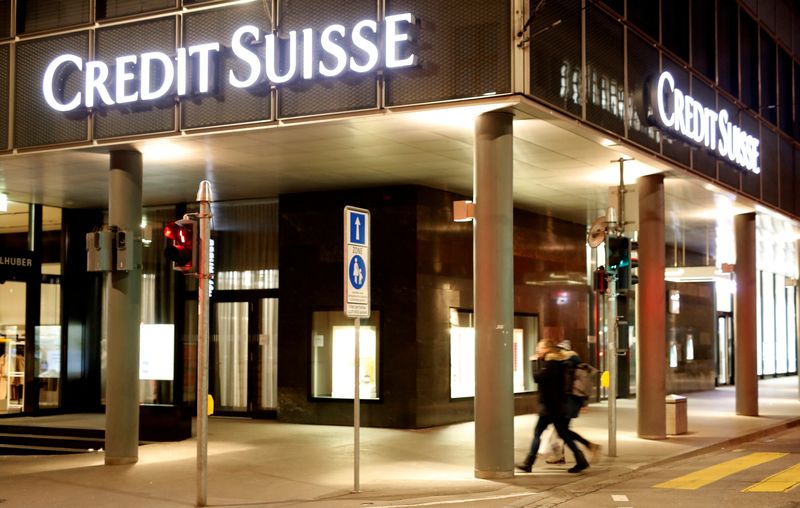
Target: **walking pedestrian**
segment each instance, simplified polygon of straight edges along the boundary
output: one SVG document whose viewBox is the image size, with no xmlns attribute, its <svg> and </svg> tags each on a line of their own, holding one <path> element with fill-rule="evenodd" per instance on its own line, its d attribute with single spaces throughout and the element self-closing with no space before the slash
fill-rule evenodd
<svg viewBox="0 0 800 508">
<path fill-rule="evenodd" d="M 571 420 L 578 417 L 581 409 L 586 404 L 586 397 L 577 393 L 568 385 L 567 389 L 567 406 L 568 428 L 572 439 L 587 448 L 591 454 L 591 463 L 597 462 L 600 455 L 600 445 L 589 441 L 569 427 Z M 580 356 L 572 349 L 570 340 L 563 340 L 557 344 L 556 353 L 562 357 L 562 361 L 566 363 L 567 373 L 567 383 L 573 383 L 578 369 L 581 364 Z M 563 442 L 554 434 L 550 434 L 550 442 L 547 448 L 552 453 L 545 461 L 550 464 L 565 464 Z"/>
<path fill-rule="evenodd" d="M 537 351 L 535 355 L 534 380 L 538 383 L 540 404 L 538 421 L 534 430 L 534 437 L 528 454 L 523 462 L 516 465 L 517 469 L 530 473 L 538 452 L 543 431 L 551 424 L 555 427 L 557 433 L 572 452 L 577 464 L 569 469 L 569 473 L 578 473 L 588 468 L 589 464 L 584 455 L 575 443 L 568 427 L 566 372 L 567 366 L 553 341 L 548 339 L 542 339 L 537 346 Z"/>
</svg>

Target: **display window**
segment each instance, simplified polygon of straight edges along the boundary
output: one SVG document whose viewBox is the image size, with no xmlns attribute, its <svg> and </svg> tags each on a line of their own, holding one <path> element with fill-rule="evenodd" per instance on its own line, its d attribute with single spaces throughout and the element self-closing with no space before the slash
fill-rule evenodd
<svg viewBox="0 0 800 508">
<path fill-rule="evenodd" d="M 319 311 L 313 313 L 312 348 L 312 396 L 319 398 L 354 399 L 355 367 L 355 351 L 356 329 L 353 320 L 346 317 L 342 311 Z M 370 319 L 361 319 L 359 326 L 358 370 L 359 388 L 359 398 L 376 400 L 380 398 L 379 371 L 379 327 L 380 319 L 379 312 L 372 311 Z"/>
<path fill-rule="evenodd" d="M 450 338 L 451 398 L 473 397 L 475 393 L 475 343 L 474 316 L 471 311 L 460 311 L 456 309 L 450 309 Z M 534 352 L 538 339 L 538 317 L 533 315 L 515 315 L 514 319 L 513 340 L 512 344 L 513 386 L 514 393 L 532 392 L 536 387 L 532 377 L 530 357 Z"/>
</svg>

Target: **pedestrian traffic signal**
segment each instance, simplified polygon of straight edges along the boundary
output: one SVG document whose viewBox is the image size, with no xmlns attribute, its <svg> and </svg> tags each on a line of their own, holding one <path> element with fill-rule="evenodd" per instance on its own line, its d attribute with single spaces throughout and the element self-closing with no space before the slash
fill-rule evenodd
<svg viewBox="0 0 800 508">
<path fill-rule="evenodd" d="M 632 269 L 638 266 L 638 261 L 632 257 L 632 249 L 636 248 L 637 244 L 629 239 L 624 237 L 619 237 L 618 240 L 620 240 L 617 246 L 618 251 L 616 253 L 619 259 L 617 265 L 617 290 L 627 290 L 634 284 L 638 283 L 638 277 L 632 273 Z"/>
<path fill-rule="evenodd" d="M 638 275 L 633 273 L 633 269 L 637 269 L 639 265 L 638 260 L 638 242 L 634 241 L 630 241 L 630 247 L 629 254 L 630 264 L 629 275 L 630 273 L 629 282 L 629 287 L 633 285 L 638 284 L 639 280 Z"/>
<path fill-rule="evenodd" d="M 173 269 L 187 273 L 197 273 L 198 263 L 197 259 L 199 247 L 197 240 L 198 232 L 198 221 L 190 218 L 184 218 L 184 219 L 171 222 L 166 225 L 164 229 L 164 235 L 166 239 L 166 245 L 164 253 L 166 258 L 173 262 Z"/>
<path fill-rule="evenodd" d="M 593 276 L 593 287 L 595 291 L 602 295 L 606 294 L 608 287 L 607 275 L 604 266 L 600 266 L 594 271 Z"/>
<path fill-rule="evenodd" d="M 619 275 L 620 271 L 625 269 L 629 264 L 630 254 L 630 240 L 622 236 L 611 236 L 606 239 L 607 259 L 607 272 L 612 275 Z"/>
</svg>

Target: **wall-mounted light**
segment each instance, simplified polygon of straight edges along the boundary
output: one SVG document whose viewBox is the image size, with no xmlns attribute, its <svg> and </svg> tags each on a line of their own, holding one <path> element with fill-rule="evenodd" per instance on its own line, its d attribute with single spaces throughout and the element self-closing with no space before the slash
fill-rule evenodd
<svg viewBox="0 0 800 508">
<path fill-rule="evenodd" d="M 456 222 L 468 222 L 473 220 L 475 216 L 475 203 L 474 202 L 467 200 L 453 202 L 453 220 Z"/>
<path fill-rule="evenodd" d="M 8 210 L 8 196 L 4 193 L 0 193 L 0 212 L 7 212 Z"/>
</svg>

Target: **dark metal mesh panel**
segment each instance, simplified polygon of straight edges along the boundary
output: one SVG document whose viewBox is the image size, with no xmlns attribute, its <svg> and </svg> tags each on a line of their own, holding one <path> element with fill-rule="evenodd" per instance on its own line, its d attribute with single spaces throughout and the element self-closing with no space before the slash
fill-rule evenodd
<svg viewBox="0 0 800 508">
<path fill-rule="evenodd" d="M 14 146 L 18 148 L 87 140 L 87 118 L 84 110 L 80 108 L 70 115 L 52 110 L 46 103 L 42 95 L 42 79 L 46 66 L 57 56 L 67 53 L 86 58 L 88 53 L 88 31 L 62 36 L 17 43 L 16 48 L 14 135 Z M 83 84 L 82 73 L 73 72 L 66 77 L 62 88 L 64 97 L 72 97 L 77 93 L 82 92 Z"/>
<path fill-rule="evenodd" d="M 800 148 L 794 148 L 794 188 L 800 190 Z M 795 215 L 800 215 L 800 199 L 795 195 L 795 202 L 794 211 Z"/>
<path fill-rule="evenodd" d="M 648 118 L 652 111 L 649 107 L 645 96 L 648 79 L 656 80 L 659 73 L 659 55 L 654 46 L 633 33 L 628 32 L 628 88 L 629 92 L 628 103 L 628 139 L 653 150 L 658 150 L 661 137 L 660 131 L 649 123 Z"/>
<path fill-rule="evenodd" d="M 387 15 L 410 12 L 416 16 L 421 24 L 416 46 L 421 65 L 415 69 L 399 69 L 386 73 L 386 104 L 392 106 L 479 96 L 495 93 L 509 93 L 511 89 L 511 72 L 509 36 L 511 32 L 510 19 L 510 2 L 502 0 L 442 0 L 434 2 L 425 2 L 417 0 L 387 0 L 386 5 Z"/>
<path fill-rule="evenodd" d="M 624 5 L 626 0 L 603 0 L 604 5 L 605 4 L 615 11 L 619 16 L 623 16 L 625 12 Z"/>
<path fill-rule="evenodd" d="M 220 92 L 216 95 L 197 96 L 193 99 L 184 98 L 182 102 L 181 127 L 186 129 L 228 124 L 243 123 L 271 119 L 271 101 L 268 86 L 264 84 L 245 90 L 227 85 L 228 73 L 232 70 L 243 79 L 249 69 L 246 64 L 231 55 L 231 58 L 223 58 L 218 68 L 217 80 Z M 249 4 L 188 14 L 184 16 L 183 27 L 183 46 L 187 47 L 195 44 L 218 40 L 222 45 L 229 46 L 231 37 L 238 27 L 248 24 L 256 26 L 264 33 L 271 31 L 271 25 L 261 2 L 254 2 Z"/>
<path fill-rule="evenodd" d="M 587 75 L 586 120 L 624 136 L 624 59 L 623 28 L 621 23 L 610 17 L 596 7 L 590 6 L 586 12 L 586 31 Z"/>
<path fill-rule="evenodd" d="M 298 80 L 288 86 L 281 87 L 278 91 L 278 117 L 286 117 L 373 108 L 377 107 L 376 73 L 371 73 L 361 76 L 349 75 L 345 77 L 316 79 L 312 81 Z M 289 3 L 283 7 L 281 21 L 286 30 L 312 28 L 317 32 L 334 22 L 344 25 L 347 30 L 363 19 L 375 19 L 376 3 L 372 0 L 357 0 L 346 2 L 335 0 L 317 0 L 313 2 Z"/>
<path fill-rule="evenodd" d="M 97 13 L 96 15 L 98 19 L 104 19 L 162 10 L 175 7 L 175 0 L 97 0 L 96 4 L 97 8 Z"/>
<path fill-rule="evenodd" d="M 160 51 L 168 55 L 174 55 L 176 51 L 175 44 L 176 21 L 174 17 L 164 18 L 100 29 L 96 33 L 96 58 L 110 65 L 114 64 L 114 59 L 122 55 L 139 54 L 150 51 Z M 132 105 L 100 107 L 95 115 L 94 137 L 98 139 L 175 130 L 174 111 L 175 105 L 174 98 L 168 94 L 162 102 L 132 103 Z"/>
<path fill-rule="evenodd" d="M 792 144 L 788 138 L 781 138 L 779 142 L 780 180 L 780 208 L 788 213 L 794 213 L 796 196 L 794 184 L 793 155 L 793 149 Z"/>
<path fill-rule="evenodd" d="M 90 0 L 27 0 L 17 2 L 17 19 L 22 21 L 18 26 L 19 33 L 29 33 L 86 24 L 90 21 Z"/>
<path fill-rule="evenodd" d="M 11 34 L 11 7 L 12 3 L 11 0 L 0 0 L 0 38 L 8 38 Z"/>
<path fill-rule="evenodd" d="M 628 10 L 627 15 L 629 21 L 657 42 L 659 39 L 659 23 L 660 17 L 659 2 L 651 1 L 638 1 L 634 0 L 628 2 Z"/>
<path fill-rule="evenodd" d="M 761 177 L 768 170 L 774 182 L 778 180 L 778 173 L 775 169 L 777 165 L 776 141 L 773 139 L 771 145 L 771 154 L 767 155 L 763 140 L 772 132 L 765 128 L 762 131 L 760 148 L 761 154 L 759 161 L 761 169 L 761 174 L 755 174 L 748 170 L 741 168 L 742 178 L 742 191 L 747 193 L 757 198 L 761 198 Z M 740 127 L 745 131 L 751 135 L 759 139 L 759 122 L 755 117 L 748 113 L 743 111 L 740 117 L 741 121 Z M 768 165 L 773 168 L 767 169 Z"/>
<path fill-rule="evenodd" d="M 687 166 L 689 165 L 690 151 L 689 144 L 683 141 L 679 134 L 672 131 L 664 132 L 662 147 L 663 155 L 675 161 Z M 673 76 L 675 80 L 675 87 L 687 92 L 689 89 L 689 76 L 682 66 L 664 57 L 663 62 L 664 71 L 669 71 Z"/>
<path fill-rule="evenodd" d="M 741 171 L 731 164 L 727 158 L 720 158 L 718 165 L 718 179 L 722 182 L 738 190 L 741 186 Z M 739 109 L 731 102 L 724 98 L 723 94 L 719 94 L 718 99 L 718 111 L 725 109 L 729 114 L 729 121 L 738 126 L 740 120 Z"/>
<path fill-rule="evenodd" d="M 529 35 L 533 35 L 530 41 L 531 93 L 554 106 L 578 116 L 582 115 L 581 78 L 581 25 L 582 13 L 580 0 L 566 0 L 556 3 L 546 3 L 529 27 Z M 533 0 L 530 7 L 532 12 L 538 2 Z"/>
<path fill-rule="evenodd" d="M 714 178 L 716 177 L 716 160 L 715 153 L 701 144 L 694 146 L 692 153 L 692 165 L 695 170 Z M 700 102 L 704 107 L 716 110 L 716 95 L 713 89 L 700 80 L 693 78 L 692 85 L 691 96 Z"/>
<path fill-rule="evenodd" d="M 764 123 L 761 130 L 760 143 L 759 147 L 760 153 L 759 163 L 761 170 L 760 180 L 761 184 L 761 198 L 766 202 L 778 206 L 780 198 L 780 191 L 779 187 L 780 175 L 778 147 L 778 141 L 777 134 L 768 128 Z M 750 132 L 751 136 L 757 134 L 757 132 Z M 753 175 L 754 178 L 760 175 Z M 748 170 L 747 173 L 752 174 Z"/>
<path fill-rule="evenodd" d="M 0 46 L 0 149 L 8 149 L 8 115 L 9 93 L 9 65 L 10 45 Z"/>
</svg>

